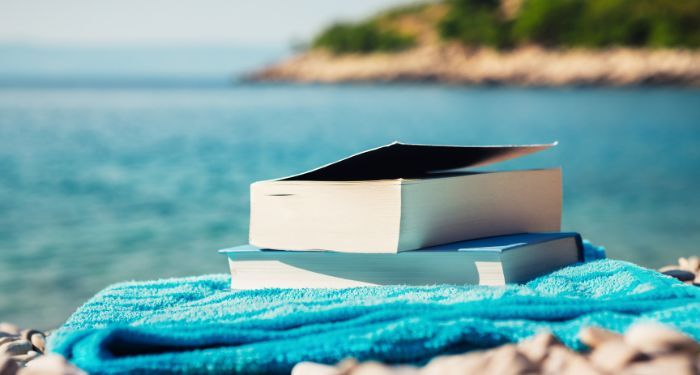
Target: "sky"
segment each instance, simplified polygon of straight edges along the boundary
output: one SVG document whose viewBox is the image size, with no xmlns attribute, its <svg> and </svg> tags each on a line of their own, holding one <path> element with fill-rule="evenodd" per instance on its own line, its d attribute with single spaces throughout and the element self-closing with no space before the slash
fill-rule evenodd
<svg viewBox="0 0 700 375">
<path fill-rule="evenodd" d="M 178 45 L 207 44 L 272 45 L 306 41 L 327 24 L 340 19 L 358 19 L 395 4 L 411 3 L 416 0 L 145 0 L 0 0 L 0 43 L 31 43 L 61 45 Z"/>
</svg>

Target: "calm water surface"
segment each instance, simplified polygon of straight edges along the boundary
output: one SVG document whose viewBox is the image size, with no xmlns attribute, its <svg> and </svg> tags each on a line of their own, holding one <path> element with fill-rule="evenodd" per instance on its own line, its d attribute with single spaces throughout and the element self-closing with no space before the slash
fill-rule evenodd
<svg viewBox="0 0 700 375">
<path fill-rule="evenodd" d="M 206 85 L 199 87 L 144 88 L 0 88 L 0 319 L 45 328 L 59 325 L 79 304 L 107 285 L 116 281 L 227 272 L 225 259 L 215 253 L 218 248 L 246 242 L 248 219 L 248 185 L 253 181 L 292 174 L 367 148 L 398 140 L 417 143 L 492 144 L 561 141 L 556 149 L 504 164 L 498 168 L 563 166 L 565 180 L 564 229 L 580 231 L 585 237 L 608 248 L 608 255 L 654 267 L 674 261 L 677 256 L 700 253 L 700 91 L 681 89 L 479 89 L 405 85 L 381 86 Z"/>
</svg>

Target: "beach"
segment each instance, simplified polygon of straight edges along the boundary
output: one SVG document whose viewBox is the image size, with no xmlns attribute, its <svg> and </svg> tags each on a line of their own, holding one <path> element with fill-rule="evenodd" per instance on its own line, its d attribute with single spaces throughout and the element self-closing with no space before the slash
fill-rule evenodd
<svg viewBox="0 0 700 375">
<path fill-rule="evenodd" d="M 592 49 L 547 49 L 535 46 L 526 46 L 503 51 L 486 48 L 471 48 L 452 43 L 428 44 L 405 51 L 393 53 L 347 54 L 338 55 L 322 50 L 309 50 L 244 76 L 246 80 L 269 82 L 281 81 L 286 82 L 340 83 L 357 82 L 435 82 L 459 85 L 571 86 L 615 86 L 662 85 L 700 86 L 700 52 L 693 50 L 614 48 L 600 50 Z"/>
</svg>

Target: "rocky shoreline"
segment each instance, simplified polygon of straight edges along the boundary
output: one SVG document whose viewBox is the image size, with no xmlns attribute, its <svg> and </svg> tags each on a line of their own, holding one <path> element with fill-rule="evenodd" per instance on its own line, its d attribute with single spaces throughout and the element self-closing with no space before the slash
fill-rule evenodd
<svg viewBox="0 0 700 375">
<path fill-rule="evenodd" d="M 530 46 L 504 51 L 482 48 L 468 48 L 455 44 L 423 46 L 399 53 L 384 53 L 336 55 L 320 50 L 308 51 L 267 67 L 243 77 L 246 81 L 269 82 L 338 83 L 365 82 L 431 82 L 466 85 L 568 86 L 607 86 L 662 85 L 700 86 L 700 51 L 667 49 L 656 50 L 646 49 L 617 48 L 604 50 L 575 49 L 567 50 L 556 50 Z"/>
</svg>

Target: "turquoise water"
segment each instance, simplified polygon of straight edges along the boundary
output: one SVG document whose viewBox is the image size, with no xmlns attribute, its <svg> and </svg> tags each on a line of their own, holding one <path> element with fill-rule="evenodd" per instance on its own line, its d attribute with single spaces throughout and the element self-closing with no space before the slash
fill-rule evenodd
<svg viewBox="0 0 700 375">
<path fill-rule="evenodd" d="M 0 89 L 0 319 L 43 328 L 57 326 L 84 300 L 110 283 L 126 280 L 227 272 L 226 262 L 214 250 L 247 241 L 248 185 L 253 181 L 292 174 L 370 147 L 397 140 L 420 143 L 475 144 L 523 143 L 561 141 L 556 149 L 504 164 L 498 168 L 563 166 L 565 179 L 564 229 L 579 231 L 593 241 L 606 246 L 610 256 L 654 267 L 674 261 L 677 256 L 699 253 L 700 233 L 700 91 L 681 89 L 565 89 L 469 88 L 411 85 L 371 86 L 228 85 L 219 81 L 202 85 L 175 84 L 171 87 L 9 86 Z"/>
</svg>

